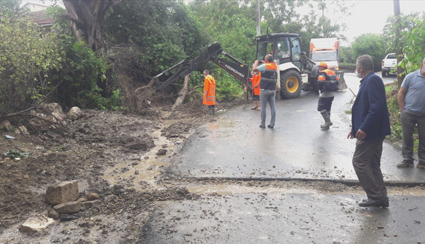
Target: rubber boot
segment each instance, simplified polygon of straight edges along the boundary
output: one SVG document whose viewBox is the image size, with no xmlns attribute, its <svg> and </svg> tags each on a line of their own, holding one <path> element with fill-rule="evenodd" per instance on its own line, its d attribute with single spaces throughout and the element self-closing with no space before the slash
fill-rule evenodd
<svg viewBox="0 0 425 244">
<path fill-rule="evenodd" d="M 330 119 L 330 112 L 324 111 L 326 112 L 321 112 L 321 114 L 325 121 L 325 123 L 321 125 L 321 128 L 324 129 L 329 129 L 329 127 L 333 125 L 333 124 Z"/>
<path fill-rule="evenodd" d="M 211 105 L 208 107 L 209 113 L 209 115 L 214 115 L 215 114 L 214 107 L 215 106 Z"/>
</svg>

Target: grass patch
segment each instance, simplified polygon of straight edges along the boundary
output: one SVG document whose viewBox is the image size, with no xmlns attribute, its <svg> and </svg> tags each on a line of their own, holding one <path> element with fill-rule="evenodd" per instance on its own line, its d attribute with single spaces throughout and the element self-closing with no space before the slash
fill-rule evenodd
<svg viewBox="0 0 425 244">
<path fill-rule="evenodd" d="M 388 95 L 388 92 L 392 91 L 397 87 L 397 83 L 390 83 L 385 85 L 385 90 Z"/>
</svg>

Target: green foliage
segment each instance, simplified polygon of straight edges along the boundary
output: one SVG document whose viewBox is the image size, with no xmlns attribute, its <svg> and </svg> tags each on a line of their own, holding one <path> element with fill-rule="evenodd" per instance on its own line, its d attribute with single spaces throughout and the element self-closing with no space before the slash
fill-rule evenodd
<svg viewBox="0 0 425 244">
<path fill-rule="evenodd" d="M 234 79 L 230 74 L 223 70 L 218 69 L 215 71 L 222 72 L 221 74 L 215 73 L 210 73 L 214 78 L 216 82 L 216 97 L 217 101 L 221 102 L 226 101 L 231 101 L 243 97 L 243 91 L 242 87 L 241 82 Z M 191 80 L 190 84 L 192 87 L 199 86 L 198 92 L 194 93 L 188 100 L 192 100 L 194 98 L 202 98 L 203 94 L 203 87 L 204 77 L 201 72 L 192 72 L 190 80 Z"/>
<path fill-rule="evenodd" d="M 402 47 L 406 45 L 407 39 L 412 31 L 414 29 L 418 27 L 415 19 L 420 19 L 419 13 L 414 13 L 406 15 L 402 14 L 399 17 L 399 25 L 397 25 L 396 16 L 389 16 L 383 29 L 383 34 L 387 44 L 387 48 L 386 53 L 390 53 L 397 49 L 397 45 Z M 400 27 L 400 39 L 398 40 L 395 35 L 397 27 Z"/>
<path fill-rule="evenodd" d="M 412 26 L 415 26 L 407 35 L 405 39 L 405 44 L 403 48 L 403 52 L 407 55 L 407 60 L 404 60 L 400 65 L 407 70 L 407 74 L 420 68 L 420 65 L 425 57 L 425 49 L 423 44 L 425 43 L 425 14 L 422 14 L 422 17 L 417 17 L 412 19 Z"/>
<path fill-rule="evenodd" d="M 216 95 L 217 101 L 221 102 L 222 101 L 230 101 L 234 100 L 243 96 L 243 90 L 241 85 L 240 82 L 236 81 L 230 74 L 226 73 L 227 74 L 222 74 L 222 78 L 219 80 L 216 79 Z"/>
<path fill-rule="evenodd" d="M 342 32 L 346 29 L 346 25 L 339 21 L 345 16 L 350 14 L 347 7 L 347 1 L 338 1 L 334 0 L 330 1 L 307 1 L 309 0 L 297 1 L 263 0 L 265 1 L 264 12 L 264 18 L 266 21 L 272 32 L 278 32 L 299 33 L 302 40 L 302 49 L 308 54 L 310 40 L 313 38 L 326 38 L 335 37 L 343 40 L 347 39 Z M 296 11 L 301 8 L 304 9 L 310 9 L 308 14 L 302 15 Z M 264 29 L 263 30 L 263 34 L 265 34 Z"/>
<path fill-rule="evenodd" d="M 352 48 L 351 46 L 349 47 L 340 46 L 340 58 L 344 58 L 344 65 L 349 64 L 354 64 L 356 63 L 356 59 L 353 55 Z"/>
<path fill-rule="evenodd" d="M 105 35 L 106 39 L 114 44 L 123 44 L 128 45 L 126 49 L 132 49 L 132 66 L 136 65 L 137 71 L 131 71 L 137 73 L 132 75 L 141 75 L 140 79 L 145 82 L 149 82 L 151 78 L 184 58 L 192 58 L 198 55 L 207 42 L 201 30 L 201 26 L 197 19 L 192 15 L 185 4 L 181 2 L 164 0 L 130 0 L 122 4 L 115 7 L 105 20 Z M 112 53 L 114 59 L 121 60 L 126 57 L 121 57 L 119 52 Z"/>
<path fill-rule="evenodd" d="M 207 30 L 210 38 L 209 43 L 219 42 L 225 52 L 233 56 L 239 60 L 248 64 L 254 63 L 255 55 L 255 43 L 254 39 L 256 35 L 255 11 L 247 6 L 245 3 L 237 0 L 230 0 L 226 1 L 218 0 L 212 1 L 196 0 L 189 5 L 193 13 L 201 22 L 205 30 Z M 208 65 L 207 68 L 213 73 L 217 83 L 217 100 L 231 100 L 239 96 L 242 89 L 241 83 L 219 67 L 214 65 Z"/>
<path fill-rule="evenodd" d="M 390 116 L 390 119 L 392 136 L 397 139 L 401 139 L 402 137 L 402 132 L 400 114 L 398 103 L 397 95 L 398 93 L 398 87 L 396 82 L 392 84 L 385 87 L 386 92 L 387 96 L 387 104 Z"/>
<path fill-rule="evenodd" d="M 424 56 L 425 52 L 422 47 L 424 45 L 420 42 L 424 40 L 424 36 L 423 31 L 425 14 L 420 15 L 419 13 L 414 13 L 407 15 L 400 15 L 397 20 L 395 16 L 389 17 L 383 31 L 388 45 L 387 52 L 395 52 L 400 46 L 404 54 L 403 60 L 399 63 L 398 63 L 396 67 L 401 67 L 404 71 L 403 75 L 406 75 L 411 72 L 419 68 L 419 64 L 421 63 Z M 400 32 L 400 36 L 398 39 L 395 34 L 397 30 L 398 27 Z"/>
<path fill-rule="evenodd" d="M 99 88 L 98 82 L 105 82 L 106 72 L 109 67 L 105 58 L 99 56 L 90 48 L 86 46 L 84 42 L 77 42 L 73 36 L 73 34 L 67 22 L 63 17 L 63 9 L 56 7 L 50 9 L 51 13 L 58 19 L 54 27 L 55 32 L 60 34 L 59 44 L 63 50 L 61 62 L 63 67 L 52 77 L 54 85 L 63 80 L 63 82 L 57 91 L 56 98 L 62 105 L 69 108 L 73 106 L 84 108 L 111 109 L 118 105 L 110 102 L 113 101 L 102 96 L 102 89 Z"/>
<path fill-rule="evenodd" d="M 61 49 L 57 44 L 58 36 L 54 33 L 45 33 L 34 23 L 23 18 L 19 18 L 11 19 L 4 16 L 0 24 L 0 49 L 2 53 L 0 57 L 0 94 L 0 114 L 5 114 L 25 109 L 43 99 L 46 94 L 50 91 L 53 71 L 61 69 Z"/>
<path fill-rule="evenodd" d="M 203 49 L 209 42 L 202 31 L 201 25 L 197 18 L 193 16 L 186 5 L 180 1 L 158 0 L 129 0 L 113 8 L 111 12 L 106 16 L 104 29 L 105 33 L 105 40 L 109 42 L 108 58 L 113 61 L 113 69 L 116 74 L 116 80 L 122 90 L 123 102 L 129 110 L 133 109 L 132 104 L 135 99 L 132 92 L 139 86 L 145 85 L 155 76 L 184 59 L 191 59 L 200 54 Z M 182 86 L 167 86 L 167 92 L 172 93 Z M 161 77 L 163 81 L 177 69 Z M 182 84 L 184 79 L 178 79 L 174 84 Z M 203 79 L 198 79 L 194 85 L 199 85 Z"/>
<path fill-rule="evenodd" d="M 261 28 L 262 34 L 286 32 L 291 33 L 299 33 L 302 39 L 302 50 L 308 53 L 310 39 L 322 37 L 337 37 L 341 39 L 346 39 L 342 33 L 346 26 L 327 17 L 330 13 L 333 17 L 343 16 L 349 14 L 345 1 L 312 1 L 304 0 L 300 1 L 260 0 L 262 19 Z M 250 0 L 238 1 L 240 0 L 195 0 L 190 5 L 191 9 L 200 20 L 205 28 L 215 41 L 223 42 L 219 35 L 228 35 L 230 40 L 234 39 L 233 42 L 247 50 L 250 50 L 248 59 L 244 58 L 244 54 L 234 53 L 226 49 L 225 51 L 248 63 L 252 62 L 254 57 L 254 51 L 249 49 L 254 45 L 254 42 L 239 42 L 240 38 L 251 38 L 252 33 L 256 36 L 256 14 L 255 10 L 256 6 L 256 1 Z M 229 19 L 237 16 L 238 20 L 244 19 L 248 25 L 239 26 L 240 23 L 231 22 L 231 29 L 227 23 Z M 311 9 L 310 13 L 302 16 L 296 11 L 301 8 L 307 7 Z M 323 5 L 326 16 L 320 16 L 323 11 L 317 11 L 319 3 Z M 238 33 L 240 28 L 245 28 L 249 29 L 249 32 Z M 330 7 L 335 7 L 338 11 L 334 11 Z M 223 48 L 228 48 L 224 43 Z"/>
<path fill-rule="evenodd" d="M 8 152 L 3 154 L 3 158 L 7 157 L 11 159 L 15 159 L 19 158 L 20 159 L 27 157 L 28 157 L 32 154 L 29 152 L 25 152 L 27 151 L 22 152 L 17 150 L 8 150 Z"/>
<path fill-rule="evenodd" d="M 22 17 L 23 16 L 21 15 L 26 13 L 26 10 L 19 7 L 21 3 L 21 0 L 1 0 L 0 3 L 0 21 L 6 20 L 9 19 L 14 19 Z"/>
<path fill-rule="evenodd" d="M 362 55 L 367 54 L 371 56 L 374 62 L 374 70 L 377 71 L 381 70 L 381 62 L 385 55 L 386 46 L 384 37 L 380 35 L 376 34 L 363 34 L 355 39 L 352 45 L 353 56 L 356 58 Z"/>
</svg>

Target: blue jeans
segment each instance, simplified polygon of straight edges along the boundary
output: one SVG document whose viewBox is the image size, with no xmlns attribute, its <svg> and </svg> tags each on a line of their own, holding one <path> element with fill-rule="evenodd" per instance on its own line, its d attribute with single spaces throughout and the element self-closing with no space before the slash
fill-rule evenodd
<svg viewBox="0 0 425 244">
<path fill-rule="evenodd" d="M 276 91 L 274 90 L 267 90 L 261 89 L 260 93 L 261 111 L 261 125 L 264 126 L 265 126 L 266 114 L 266 107 L 268 102 L 270 105 L 271 112 L 271 116 L 270 125 L 273 126 L 275 125 L 276 112 L 275 103 L 275 99 Z"/>
</svg>

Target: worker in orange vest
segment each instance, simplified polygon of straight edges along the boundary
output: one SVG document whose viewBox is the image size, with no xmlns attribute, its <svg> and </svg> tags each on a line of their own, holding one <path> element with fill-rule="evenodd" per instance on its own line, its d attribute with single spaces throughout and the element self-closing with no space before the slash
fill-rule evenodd
<svg viewBox="0 0 425 244">
<path fill-rule="evenodd" d="M 254 103 L 255 106 L 252 108 L 250 109 L 259 111 L 260 109 L 261 104 L 260 103 L 260 96 L 259 98 L 260 92 L 260 87 L 261 73 L 259 72 L 255 72 L 252 78 L 248 79 L 252 82 L 252 96 Z"/>
<path fill-rule="evenodd" d="M 215 78 L 210 75 L 208 70 L 204 70 L 203 74 L 204 74 L 205 79 L 204 80 L 204 85 L 203 104 L 204 104 L 208 106 L 209 113 L 212 115 L 216 114 L 215 113 L 214 111 L 216 98 L 215 94 L 216 88 Z"/>
<path fill-rule="evenodd" d="M 319 65 L 319 70 L 318 85 L 320 93 L 318 104 L 318 110 L 321 114 L 325 122 L 325 123 L 321 125 L 321 129 L 329 129 L 333 124 L 330 119 L 330 115 L 332 103 L 334 99 L 334 92 L 338 90 L 338 82 L 339 78 L 334 71 L 330 70 L 325 62 L 321 62 Z"/>
</svg>

